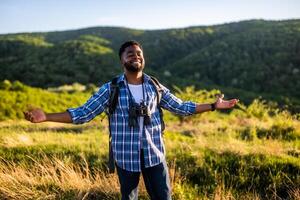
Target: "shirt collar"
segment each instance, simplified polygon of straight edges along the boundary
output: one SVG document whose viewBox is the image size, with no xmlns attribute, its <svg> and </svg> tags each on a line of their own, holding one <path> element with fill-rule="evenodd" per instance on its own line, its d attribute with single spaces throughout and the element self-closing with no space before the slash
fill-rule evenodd
<svg viewBox="0 0 300 200">
<path fill-rule="evenodd" d="M 125 75 L 123 72 L 123 74 L 119 76 L 117 82 L 118 84 L 122 83 L 126 84 L 127 82 L 126 77 L 125 79 Z M 143 74 L 143 82 L 146 83 L 152 78 L 148 75 L 144 73 Z"/>
</svg>

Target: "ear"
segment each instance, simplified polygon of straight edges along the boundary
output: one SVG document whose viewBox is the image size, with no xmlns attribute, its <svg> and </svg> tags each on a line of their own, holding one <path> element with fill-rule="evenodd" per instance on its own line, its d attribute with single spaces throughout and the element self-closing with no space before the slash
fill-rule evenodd
<svg viewBox="0 0 300 200">
<path fill-rule="evenodd" d="M 124 52 L 123 52 L 120 58 L 120 61 L 123 65 L 124 61 Z"/>
</svg>

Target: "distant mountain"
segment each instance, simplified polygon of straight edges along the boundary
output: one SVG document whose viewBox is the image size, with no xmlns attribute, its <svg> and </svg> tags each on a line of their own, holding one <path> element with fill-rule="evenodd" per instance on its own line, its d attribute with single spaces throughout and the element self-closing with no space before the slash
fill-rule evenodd
<svg viewBox="0 0 300 200">
<path fill-rule="evenodd" d="M 117 54 L 119 46 L 125 41 L 131 39 L 137 40 L 143 45 L 146 62 L 147 72 L 156 76 L 165 84 L 178 86 L 193 85 L 201 87 L 207 87 L 214 85 L 231 88 L 235 88 L 260 93 L 269 93 L 297 98 L 300 99 L 300 20 L 274 21 L 252 20 L 220 25 L 192 27 L 177 29 L 155 30 L 139 30 L 115 27 L 98 27 L 67 31 L 55 32 L 8 34 L 0 36 L 0 79 L 18 80 L 32 86 L 44 87 L 55 86 L 77 82 L 84 84 L 93 83 L 98 85 L 107 81 L 122 71 Z"/>
</svg>

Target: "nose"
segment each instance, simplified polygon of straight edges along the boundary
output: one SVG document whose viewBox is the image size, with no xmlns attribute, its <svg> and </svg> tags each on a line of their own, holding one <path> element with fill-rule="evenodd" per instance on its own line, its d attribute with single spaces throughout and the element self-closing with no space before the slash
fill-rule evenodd
<svg viewBox="0 0 300 200">
<path fill-rule="evenodd" d="M 141 57 L 137 54 L 133 54 L 132 59 L 134 59 L 135 60 L 140 58 Z"/>
</svg>

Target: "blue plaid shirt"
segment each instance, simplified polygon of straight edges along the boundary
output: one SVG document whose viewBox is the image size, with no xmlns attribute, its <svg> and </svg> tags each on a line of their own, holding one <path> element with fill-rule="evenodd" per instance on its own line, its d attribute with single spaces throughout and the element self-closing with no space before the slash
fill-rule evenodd
<svg viewBox="0 0 300 200">
<path fill-rule="evenodd" d="M 117 82 L 120 88 L 118 101 L 115 112 L 110 117 L 110 128 L 111 132 L 113 153 L 116 163 L 119 167 L 128 171 L 138 172 L 141 171 L 140 153 L 141 147 L 144 152 L 144 159 L 145 167 L 151 167 L 160 164 L 165 158 L 165 149 L 162 136 L 161 121 L 158 107 L 157 106 L 157 99 L 156 89 L 148 75 L 144 74 L 144 82 L 143 82 L 145 102 L 150 109 L 151 117 L 151 123 L 144 126 L 142 135 L 140 134 L 139 127 L 130 127 L 128 124 L 128 120 L 129 102 L 130 94 L 128 90 L 126 78 L 123 73 L 118 79 Z M 77 124 L 81 124 L 89 121 L 104 111 L 108 108 L 110 89 L 110 81 L 101 87 L 85 104 L 77 108 L 69 108 L 68 111 L 71 115 L 73 123 Z M 166 87 L 162 86 L 163 90 L 160 105 L 161 107 L 179 115 L 187 116 L 195 113 L 196 104 L 192 102 L 184 102 L 173 95 Z"/>
</svg>

